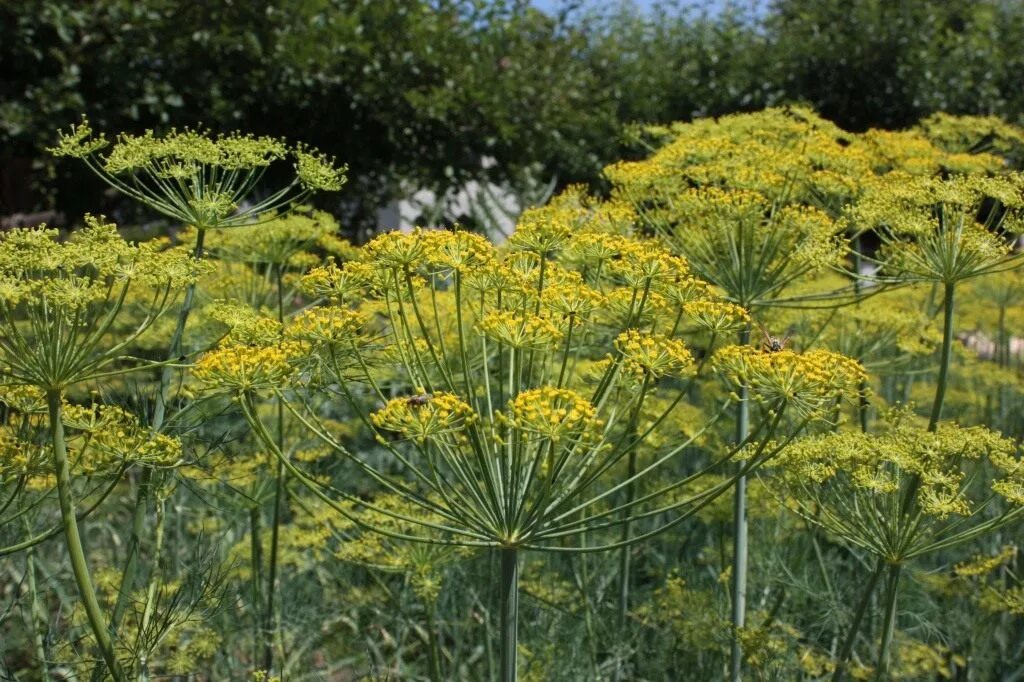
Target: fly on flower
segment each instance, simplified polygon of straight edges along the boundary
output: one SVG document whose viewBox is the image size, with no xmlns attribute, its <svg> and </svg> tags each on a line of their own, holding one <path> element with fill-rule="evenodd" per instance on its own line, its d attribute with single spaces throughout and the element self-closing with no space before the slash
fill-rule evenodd
<svg viewBox="0 0 1024 682">
<path fill-rule="evenodd" d="M 429 393 L 424 393 L 412 396 L 406 399 L 406 401 L 409 406 L 416 407 L 424 406 L 432 400 L 433 395 Z"/>
<path fill-rule="evenodd" d="M 762 323 L 757 322 L 758 327 L 762 333 L 764 340 L 762 347 L 763 351 L 769 353 L 781 352 L 785 347 L 792 335 L 793 331 L 792 327 L 788 328 L 784 336 L 780 338 L 776 336 L 771 335 Z"/>
</svg>

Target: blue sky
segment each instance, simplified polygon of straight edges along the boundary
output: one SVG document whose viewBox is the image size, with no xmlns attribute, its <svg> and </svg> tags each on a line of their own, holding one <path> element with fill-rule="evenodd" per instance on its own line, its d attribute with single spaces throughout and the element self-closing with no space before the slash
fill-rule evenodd
<svg viewBox="0 0 1024 682">
<path fill-rule="evenodd" d="M 564 0 L 533 0 L 533 5 L 546 12 L 554 12 L 566 4 Z M 638 9 L 646 9 L 654 5 L 656 0 L 627 0 L 631 4 L 635 5 Z M 623 4 L 617 2 L 613 3 L 609 2 L 605 3 L 584 0 L 583 4 L 587 6 L 599 6 L 602 4 Z"/>
<path fill-rule="evenodd" d="M 660 0 L 567 0 L 532 0 L 533 5 L 546 12 L 554 12 L 569 3 L 591 8 L 623 4 L 630 4 L 641 10 L 646 10 L 657 4 Z M 706 8 L 713 11 L 718 10 L 730 3 L 730 0 L 677 0 L 666 2 L 662 0 L 663 4 L 676 4 L 680 5 Z M 745 0 L 742 4 L 751 4 L 749 0 Z M 731 0 L 732 4 L 737 4 L 736 0 Z"/>
</svg>

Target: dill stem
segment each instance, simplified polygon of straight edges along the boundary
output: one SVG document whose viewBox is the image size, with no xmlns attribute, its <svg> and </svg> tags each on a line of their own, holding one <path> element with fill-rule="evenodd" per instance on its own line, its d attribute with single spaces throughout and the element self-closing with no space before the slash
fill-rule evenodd
<svg viewBox="0 0 1024 682">
<path fill-rule="evenodd" d="M 74 499 L 62 419 L 61 391 L 51 388 L 47 393 L 48 410 L 54 469 L 57 481 L 58 494 L 65 539 L 71 563 L 71 567 L 87 618 L 105 664 L 117 682 L 122 682 L 126 679 L 116 658 L 110 633 L 99 605 L 90 574 L 76 519 Z"/>
</svg>

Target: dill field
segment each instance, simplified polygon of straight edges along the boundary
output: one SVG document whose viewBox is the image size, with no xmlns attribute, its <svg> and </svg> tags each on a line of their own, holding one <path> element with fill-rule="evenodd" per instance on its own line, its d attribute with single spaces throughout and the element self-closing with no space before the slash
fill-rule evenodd
<svg viewBox="0 0 1024 682">
<path fill-rule="evenodd" d="M 504 245 L 459 228 L 386 232 L 357 247 L 337 237 L 335 220 L 300 203 L 314 192 L 344 191 L 345 168 L 318 152 L 275 139 L 184 131 L 107 139 L 82 121 L 61 134 L 52 153 L 79 159 L 115 188 L 181 225 L 171 236 L 131 243 L 99 215 L 64 236 L 43 226 L 11 229 L 0 236 L 3 532 L 5 565 L 21 574 L 18 611 L 4 619 L 5 643 L 39 679 L 268 678 L 329 674 L 433 679 L 655 679 L 682 670 L 770 679 L 932 679 L 978 668 L 991 675 L 1020 659 L 1024 587 L 1014 571 L 1024 492 L 1015 337 L 1023 282 L 1015 250 L 1024 186 L 1001 155 L 1023 144 L 1024 134 L 998 121 L 937 115 L 911 131 L 848 134 L 808 110 L 788 108 L 639 131 L 651 153 L 607 167 L 607 198 L 574 186 L 524 214 Z M 243 203 L 266 167 L 290 164 L 292 179 L 257 202 Z M 970 135 L 985 125 L 997 133 L 989 152 L 974 152 Z"/>
<path fill-rule="evenodd" d="M 588 184 L 567 182 L 522 205 L 506 233 L 435 216 L 409 228 L 354 232 L 327 207 L 364 187 L 344 148 L 309 147 L 299 123 L 288 138 L 167 125 L 143 133 L 108 130 L 83 116 L 52 130 L 46 155 L 87 178 L 128 220 L 90 208 L 51 228 L 39 223 L 0 230 L 0 679 L 15 681 L 319 681 L 945 680 L 980 682 L 1024 678 L 1024 380 L 1024 255 L 1024 130 L 995 115 L 930 114 L 909 125 L 848 130 L 812 107 L 795 103 L 622 129 L 628 147 Z"/>
</svg>

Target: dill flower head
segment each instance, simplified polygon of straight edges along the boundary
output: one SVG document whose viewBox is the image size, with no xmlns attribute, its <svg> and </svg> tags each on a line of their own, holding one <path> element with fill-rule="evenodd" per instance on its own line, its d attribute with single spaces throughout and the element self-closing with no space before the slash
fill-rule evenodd
<svg viewBox="0 0 1024 682">
<path fill-rule="evenodd" d="M 607 323 L 620 328 L 648 323 L 660 316 L 666 315 L 672 312 L 672 307 L 662 295 L 656 292 L 649 292 L 645 295 L 630 287 L 620 287 L 606 293 L 604 309 L 608 311 Z"/>
<path fill-rule="evenodd" d="M 350 261 L 340 266 L 331 258 L 325 265 L 312 269 L 302 277 L 299 283 L 300 290 L 308 295 L 318 298 L 325 298 L 333 302 L 341 301 L 359 297 L 370 282 L 372 277 L 371 268 L 365 263 Z"/>
<path fill-rule="evenodd" d="M 805 206 L 774 207 L 767 197 L 752 191 L 700 187 L 685 189 L 672 197 L 671 204 L 648 214 L 650 224 L 673 250 L 684 255 L 690 266 L 702 279 L 720 287 L 736 302 L 747 305 L 776 295 L 798 277 L 838 263 L 844 252 L 843 244 L 837 235 L 843 231 L 843 225 L 820 210 Z"/>
<path fill-rule="evenodd" d="M 392 399 L 381 409 L 371 415 L 371 421 L 377 428 L 395 432 L 406 438 L 422 443 L 430 439 L 436 439 L 445 436 L 454 436 L 456 440 L 461 440 L 461 432 L 470 424 L 477 420 L 477 416 L 470 406 L 457 396 L 450 393 L 438 393 L 430 394 L 422 392 L 416 395 Z"/>
<path fill-rule="evenodd" d="M 396 230 L 379 235 L 362 247 L 368 262 L 385 269 L 410 270 L 416 269 L 424 260 L 428 249 L 427 241 L 424 237 L 425 229 L 417 227 L 409 233 Z"/>
<path fill-rule="evenodd" d="M 628 329 L 614 340 L 614 347 L 623 355 L 625 369 L 635 374 L 648 375 L 653 378 L 664 376 L 680 376 L 688 370 L 693 362 L 693 357 L 681 341 L 663 336 L 643 333 L 635 329 Z"/>
<path fill-rule="evenodd" d="M 123 462 L 129 462 L 155 467 L 173 467 L 183 462 L 183 447 L 179 440 L 165 434 L 155 433 L 141 424 L 136 417 L 119 407 L 108 405 L 77 405 L 65 404 L 62 410 L 62 416 L 65 426 L 87 436 L 78 449 L 80 454 L 75 465 L 83 474 L 94 475 L 112 471 L 114 467 Z M 74 439 L 71 444 L 78 445 Z"/>
<path fill-rule="evenodd" d="M 747 386 L 753 398 L 771 408 L 784 405 L 787 410 L 807 418 L 823 417 L 826 410 L 833 406 L 836 398 L 857 391 L 867 374 L 856 360 L 825 350 L 812 350 L 802 353 L 786 350 L 767 352 L 748 346 L 729 346 L 719 350 L 714 357 L 714 365 L 717 372 L 733 387 Z"/>
<path fill-rule="evenodd" d="M 453 230 L 426 230 L 420 235 L 426 244 L 424 259 L 427 270 L 438 271 L 457 270 L 461 272 L 487 267 L 495 261 L 496 256 L 494 247 L 485 237 L 459 229 Z"/>
<path fill-rule="evenodd" d="M 569 240 L 574 230 L 574 221 L 557 207 L 549 207 L 529 208 L 521 215 L 515 229 L 508 242 L 511 248 L 532 253 L 542 257 L 548 257 L 559 251 Z"/>
<path fill-rule="evenodd" d="M 294 341 L 287 341 L 267 346 L 229 345 L 218 348 L 205 354 L 197 361 L 192 370 L 193 375 L 205 389 L 214 391 L 227 389 L 238 393 L 276 388 L 284 384 L 295 370 L 294 359 L 302 353 L 301 345 Z"/>
<path fill-rule="evenodd" d="M 230 344 L 247 345 L 257 345 L 261 346 L 270 345 L 280 339 L 281 333 L 281 325 L 278 321 L 262 315 L 248 306 L 230 302 L 220 301 L 206 306 L 204 312 L 211 318 L 227 326 L 230 330 L 226 339 Z"/>
<path fill-rule="evenodd" d="M 480 333 L 500 343 L 516 349 L 544 349 L 558 343 L 564 336 L 563 331 L 546 317 L 530 314 L 518 314 L 512 311 L 503 310 L 489 312 L 478 322 L 477 327 Z"/>
<path fill-rule="evenodd" d="M 474 268 L 461 275 L 463 284 L 469 289 L 490 298 L 499 293 L 520 290 L 524 285 L 524 278 L 507 263 L 495 261 L 489 264 Z"/>
<path fill-rule="evenodd" d="M 955 176 L 950 178 L 916 177 L 894 171 L 872 182 L 862 197 L 849 211 L 850 219 L 858 229 L 874 229 L 881 238 L 880 264 L 883 273 L 901 280 L 932 281 L 951 283 L 979 275 L 1000 266 L 1009 256 L 1011 249 L 1009 234 L 1022 232 L 1021 216 L 1024 209 L 1024 178 L 1017 174 L 996 178 L 972 176 Z"/>
<path fill-rule="evenodd" d="M 589 401 L 573 390 L 547 386 L 520 392 L 508 405 L 509 421 L 517 429 L 526 433 L 532 433 L 556 443 L 562 440 L 576 441 L 599 439 L 602 423 L 597 417 L 597 410 Z"/>
<path fill-rule="evenodd" d="M 0 390 L 0 403 L 11 409 L 23 414 L 33 414 L 46 412 L 47 406 L 45 393 L 39 388 L 32 386 L 2 386 Z"/>
<path fill-rule="evenodd" d="M 572 235 L 563 249 L 558 255 L 559 262 L 576 267 L 597 269 L 614 259 L 620 258 L 622 253 L 630 248 L 630 238 L 624 235 L 582 231 Z"/>
<path fill-rule="evenodd" d="M 954 115 L 938 112 L 920 121 L 917 127 L 930 141 L 949 153 L 961 153 L 981 150 L 985 152 L 1005 156 L 1024 151 L 1024 130 L 1007 122 L 996 116 Z"/>
<path fill-rule="evenodd" d="M 621 279 L 627 286 L 639 289 L 646 287 L 656 287 L 661 284 L 687 282 L 691 280 L 689 267 L 685 259 L 673 255 L 656 242 L 649 240 L 630 240 L 625 243 L 617 258 L 613 259 L 608 266 L 609 274 Z"/>
<path fill-rule="evenodd" d="M 751 318 L 748 312 L 740 306 L 728 302 L 707 300 L 699 300 L 686 303 L 682 306 L 684 315 L 705 330 L 713 333 L 720 334 L 738 331 L 743 328 L 751 322 Z"/>
<path fill-rule="evenodd" d="M 289 264 L 296 256 L 317 245 L 325 238 L 333 235 L 338 229 L 338 224 L 330 214 L 320 211 L 307 211 L 300 207 L 299 211 L 282 215 L 272 214 L 258 217 L 259 224 L 239 227 L 228 231 L 217 231 L 207 237 L 205 244 L 207 249 L 221 259 L 230 261 L 282 265 Z"/>
<path fill-rule="evenodd" d="M 307 309 L 292 319 L 285 331 L 286 336 L 294 339 L 332 346 L 347 346 L 359 340 L 367 323 L 367 316 L 360 311 L 337 306 L 325 306 Z"/>
<path fill-rule="evenodd" d="M 821 526 L 838 537 L 895 563 L 978 538 L 1011 522 L 1021 513 L 1020 501 L 1002 493 L 1004 486 L 1019 485 L 1019 462 L 1016 443 L 986 428 L 942 424 L 933 432 L 920 427 L 906 410 L 895 410 L 885 415 L 883 430 L 871 434 L 859 431 L 827 433 L 790 443 L 776 459 L 777 481 L 789 490 L 789 505 L 810 522 Z M 987 513 L 993 501 L 990 488 L 1009 502 L 1009 509 L 994 517 Z M 965 576 L 973 570 L 965 568 Z"/>
<path fill-rule="evenodd" d="M 591 314 L 603 304 L 604 296 L 594 289 L 584 284 L 580 275 L 574 271 L 566 271 L 560 280 L 545 287 L 541 294 L 541 303 L 544 308 L 558 315 L 567 316 L 585 317 Z"/>
<path fill-rule="evenodd" d="M 297 180 L 306 188 L 311 190 L 332 192 L 339 191 L 347 180 L 346 175 L 347 167 L 338 167 L 334 158 L 300 143 L 293 151 L 295 159 L 295 169 Z"/>
<path fill-rule="evenodd" d="M 46 388 L 62 387 L 81 381 L 103 366 L 118 360 L 118 351 L 141 336 L 172 303 L 177 290 L 195 282 L 200 271 L 194 259 L 178 250 L 163 250 L 163 243 L 136 245 L 122 240 L 115 226 L 99 217 L 86 216 L 85 227 L 61 242 L 57 231 L 42 227 L 11 230 L 0 235 L 0 320 L 7 328 L 21 333 L 5 335 L 0 348 L 0 371 L 21 383 Z M 94 334 L 110 331 L 128 304 L 138 316 L 117 342 L 101 343 L 102 337 L 90 338 Z"/>
<path fill-rule="evenodd" d="M 55 155 L 82 159 L 92 171 L 113 187 L 170 218 L 202 228 L 232 227 L 250 223 L 264 212 L 296 203 L 314 191 L 338 191 L 344 183 L 346 168 L 336 166 L 333 159 L 303 145 L 291 148 L 283 141 L 275 138 L 237 133 L 214 136 L 205 131 L 173 129 L 160 137 L 150 130 L 141 135 L 121 134 L 111 146 L 102 136 L 94 138 L 85 117 L 67 133 L 59 132 L 57 145 L 47 151 Z M 294 159 L 295 182 L 242 209 L 243 204 L 268 166 L 289 157 Z"/>
</svg>

